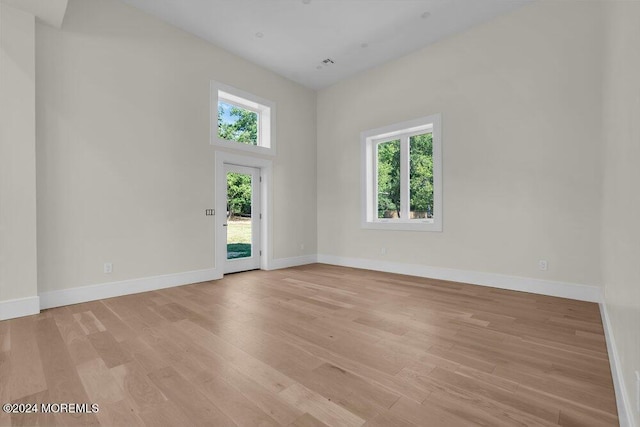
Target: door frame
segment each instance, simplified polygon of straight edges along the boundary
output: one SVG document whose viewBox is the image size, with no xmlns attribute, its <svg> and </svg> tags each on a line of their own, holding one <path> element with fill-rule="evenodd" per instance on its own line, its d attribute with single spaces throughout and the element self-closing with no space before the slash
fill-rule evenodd
<svg viewBox="0 0 640 427">
<path fill-rule="evenodd" d="M 216 208 L 214 237 L 215 257 L 215 269 L 223 276 L 226 257 L 226 242 L 222 228 L 226 221 L 226 179 L 225 164 L 248 167 L 259 169 L 261 178 L 260 187 L 260 213 L 262 213 L 262 222 L 260 228 L 260 244 L 258 250 L 263 251 L 260 260 L 260 269 L 268 270 L 272 262 L 272 244 L 271 240 L 272 230 L 272 178 L 273 162 L 268 159 L 240 155 L 223 151 L 215 151 L 215 174 L 214 191 Z"/>
</svg>

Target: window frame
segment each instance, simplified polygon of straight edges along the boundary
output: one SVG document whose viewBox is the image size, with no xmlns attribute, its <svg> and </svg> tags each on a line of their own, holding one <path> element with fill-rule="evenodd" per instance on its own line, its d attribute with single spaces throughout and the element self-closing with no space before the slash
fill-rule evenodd
<svg viewBox="0 0 640 427">
<path fill-rule="evenodd" d="M 362 168 L 362 208 L 361 227 L 367 229 L 442 232 L 443 199 L 442 194 L 442 152 L 441 113 L 431 115 L 379 128 L 361 132 Z M 433 217 L 429 219 L 421 218 L 414 219 L 404 218 L 377 218 L 378 206 L 378 145 L 390 141 L 400 140 L 401 188 L 401 201 L 400 212 L 408 213 L 410 204 L 410 137 L 432 132 L 433 150 L 433 180 L 434 196 Z"/>
<path fill-rule="evenodd" d="M 212 80 L 210 86 L 210 144 L 221 147 L 260 154 L 272 155 L 276 155 L 276 104 L 272 101 L 260 97 L 225 84 Z M 231 140 L 227 140 L 219 137 L 218 132 L 218 106 L 220 101 L 258 114 L 258 136 L 257 145 L 248 144 Z"/>
</svg>

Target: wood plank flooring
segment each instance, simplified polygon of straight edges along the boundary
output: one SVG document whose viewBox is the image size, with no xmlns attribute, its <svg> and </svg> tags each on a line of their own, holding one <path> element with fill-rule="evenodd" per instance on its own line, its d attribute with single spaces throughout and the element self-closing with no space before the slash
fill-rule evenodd
<svg viewBox="0 0 640 427">
<path fill-rule="evenodd" d="M 516 426 L 618 426 L 615 398 L 599 309 L 596 304 L 456 283 L 316 264 L 271 272 L 259 271 L 230 275 L 221 280 L 47 310 L 38 315 L 0 322 L 0 403 L 98 403 L 98 413 L 0 414 L 0 425 L 219 426 Z"/>
</svg>

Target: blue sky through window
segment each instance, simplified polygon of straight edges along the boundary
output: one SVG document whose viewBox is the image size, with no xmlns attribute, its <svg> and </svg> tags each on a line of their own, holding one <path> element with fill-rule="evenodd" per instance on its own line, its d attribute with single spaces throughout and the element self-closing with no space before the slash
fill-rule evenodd
<svg viewBox="0 0 640 427">
<path fill-rule="evenodd" d="M 218 105 L 220 110 L 222 111 L 222 113 L 220 117 L 222 124 L 231 124 L 235 123 L 238 119 L 238 117 L 236 116 L 232 116 L 231 113 L 232 106 L 229 104 L 219 101 Z"/>
</svg>

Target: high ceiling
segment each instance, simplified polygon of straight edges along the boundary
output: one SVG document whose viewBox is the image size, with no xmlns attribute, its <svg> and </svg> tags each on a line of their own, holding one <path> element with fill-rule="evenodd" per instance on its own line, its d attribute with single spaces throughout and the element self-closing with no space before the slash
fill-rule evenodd
<svg viewBox="0 0 640 427">
<path fill-rule="evenodd" d="M 275 72 L 311 88 L 322 88 L 362 71 L 421 48 L 451 34 L 459 32 L 526 4 L 532 0 L 122 0 L 127 3 L 182 29 Z M 330 59 L 335 63 L 323 64 L 325 59 Z"/>
</svg>

